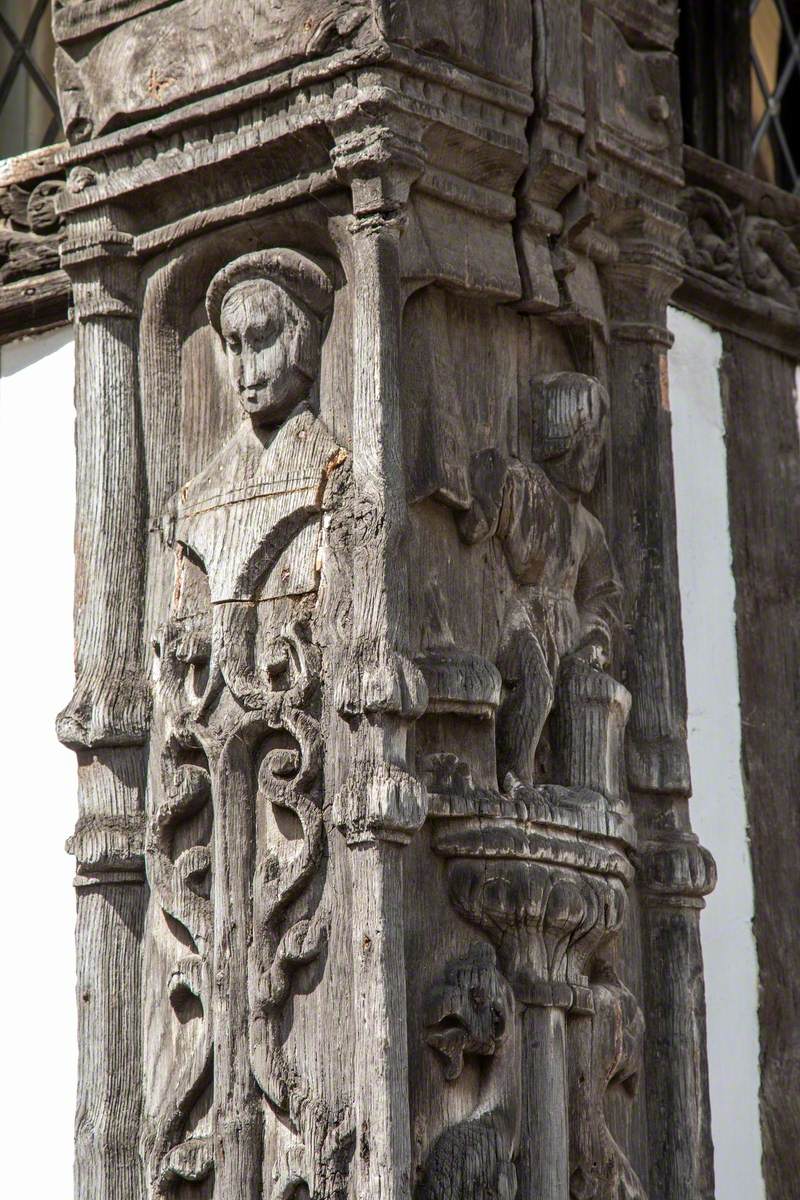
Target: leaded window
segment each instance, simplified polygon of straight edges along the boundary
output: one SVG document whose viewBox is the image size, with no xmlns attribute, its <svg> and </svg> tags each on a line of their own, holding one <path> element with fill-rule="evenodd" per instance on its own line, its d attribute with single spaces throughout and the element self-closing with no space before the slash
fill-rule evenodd
<svg viewBox="0 0 800 1200">
<path fill-rule="evenodd" d="M 56 142 L 62 138 L 61 126 L 53 74 L 54 42 L 51 25 L 51 0 L 0 0 L 0 158 L 6 158 Z"/>
<path fill-rule="evenodd" d="M 800 194 L 800 0 L 750 0 L 750 25 L 751 97 L 752 115 L 751 170 L 759 177 Z"/>
</svg>

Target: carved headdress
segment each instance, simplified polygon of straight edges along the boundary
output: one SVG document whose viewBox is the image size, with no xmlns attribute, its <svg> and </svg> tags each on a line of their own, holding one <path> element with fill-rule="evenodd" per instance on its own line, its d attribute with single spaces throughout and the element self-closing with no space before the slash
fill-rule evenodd
<svg viewBox="0 0 800 1200">
<path fill-rule="evenodd" d="M 608 411 L 609 404 L 607 391 L 596 378 L 576 372 L 562 372 L 544 377 L 536 382 L 532 399 L 532 446 L 534 460 L 541 462 L 561 456 L 569 450 L 577 433 L 586 425 L 597 426 Z"/>
<path fill-rule="evenodd" d="M 333 285 L 329 274 L 316 260 L 293 249 L 280 247 L 246 254 L 227 264 L 212 279 L 207 292 L 206 307 L 210 324 L 217 333 L 221 333 L 221 311 L 225 297 L 231 289 L 239 284 L 260 279 L 266 279 L 278 285 L 323 322 L 330 315 L 333 299 Z"/>
</svg>

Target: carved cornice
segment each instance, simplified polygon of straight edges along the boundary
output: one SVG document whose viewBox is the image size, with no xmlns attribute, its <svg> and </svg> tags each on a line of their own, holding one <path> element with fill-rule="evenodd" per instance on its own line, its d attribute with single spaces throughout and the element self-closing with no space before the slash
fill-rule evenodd
<svg viewBox="0 0 800 1200">
<path fill-rule="evenodd" d="M 397 48 L 423 52 L 434 61 L 451 60 L 476 76 L 528 94 L 530 86 L 530 7 L 516 1 L 502 17 L 503 3 L 477 6 L 462 1 L 426 5 L 417 13 L 416 6 L 375 0 L 289 0 L 255 20 L 248 4 L 219 5 L 215 0 L 177 0 L 166 21 L 159 11 L 165 0 L 88 0 L 78 6 L 62 2 L 55 5 L 54 28 L 59 44 L 56 65 L 65 128 L 71 141 L 83 141 L 136 121 L 144 113 L 154 116 L 202 94 L 215 97 L 236 79 L 254 78 L 355 57 L 367 61 Z"/>
<path fill-rule="evenodd" d="M 532 106 L 531 98 L 516 90 L 400 46 L 379 45 L 368 52 L 349 52 L 318 60 L 229 90 L 67 149 L 59 161 L 72 171 L 59 210 L 69 219 L 112 201 L 130 213 L 134 255 L 146 258 L 189 237 L 313 197 L 324 197 L 326 208 L 348 209 L 348 189 L 363 193 L 362 170 L 377 153 L 396 176 L 401 166 L 418 194 L 460 210 L 462 220 L 495 229 L 515 216 L 514 187 L 526 160 L 525 123 Z M 510 279 L 501 290 L 513 293 L 516 286 Z M 389 128 L 394 132 L 388 141 L 377 134 Z M 408 130 L 408 144 L 396 131 Z M 207 197 L 198 212 L 197 196 Z M 352 151 L 362 164 L 356 170 Z"/>
<path fill-rule="evenodd" d="M 685 263 L 684 282 L 677 295 L 679 305 L 712 322 L 796 356 L 800 333 L 800 199 L 687 147 L 684 154 L 688 187 L 682 192 L 680 204 L 688 225 L 680 243 Z"/>
<path fill-rule="evenodd" d="M 517 238 L 523 282 L 523 309 L 547 312 L 552 320 L 575 325 L 587 320 L 607 335 L 610 318 L 620 321 L 606 284 L 619 280 L 618 294 L 636 297 L 634 304 L 641 309 L 639 293 L 643 284 L 649 296 L 656 281 L 658 294 L 668 294 L 679 280 L 673 247 L 680 230 L 673 204 L 682 181 L 680 120 L 674 98 L 677 90 L 674 57 L 664 52 L 674 41 L 676 15 L 673 6 L 612 0 L 583 7 L 575 0 L 542 0 L 537 6 L 536 38 L 542 44 L 541 63 L 537 64 L 537 107 L 530 124 L 530 163 L 518 190 Z M 630 280 L 631 256 L 628 227 L 639 223 L 649 259 L 632 289 Z M 663 310 L 646 320 L 650 330 L 663 323 Z"/>
<path fill-rule="evenodd" d="M 59 249 L 64 233 L 63 218 L 58 210 L 57 201 L 64 189 L 64 173 L 57 161 L 60 145 L 5 161 L 0 170 L 0 342 L 66 321 L 70 289 L 69 280 L 59 265 Z"/>
</svg>

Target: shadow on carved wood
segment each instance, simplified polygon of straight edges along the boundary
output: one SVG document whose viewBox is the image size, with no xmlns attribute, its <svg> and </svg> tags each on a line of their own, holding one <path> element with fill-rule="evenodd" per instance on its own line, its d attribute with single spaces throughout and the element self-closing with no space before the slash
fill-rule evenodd
<svg viewBox="0 0 800 1200">
<path fill-rule="evenodd" d="M 243 255 L 216 272 L 205 299 L 210 325 L 223 343 L 229 379 L 244 413 L 238 429 L 201 470 L 174 494 L 160 523 L 167 543 L 176 547 L 172 613 L 158 644 L 157 725 L 162 730 L 165 798 L 153 808 L 147 850 L 148 871 L 158 903 L 191 939 L 192 956 L 176 958 L 168 984 L 177 1023 L 193 997 L 199 1029 L 190 1050 L 176 1038 L 179 1061 L 154 1126 L 150 1176 L 154 1196 L 180 1181 L 198 1182 L 214 1171 L 222 1191 L 259 1176 L 263 1156 L 260 1093 L 291 1131 L 276 1189 L 302 1182 L 315 1195 L 339 1195 L 352 1136 L 346 1110 L 319 1097 L 285 1045 L 294 975 L 323 956 L 328 927 L 319 903 L 325 852 L 320 716 L 321 656 L 312 635 L 326 485 L 347 458 L 316 414 L 321 347 L 333 305 L 333 277 L 321 262 L 287 247 Z M 190 846 L 175 854 L 176 824 L 209 811 L 202 830 L 209 845 Z M 193 1109 L 205 1085 L 210 1087 L 209 1111 L 192 1127 Z M 209 871 L 213 874 L 213 930 Z"/>
<path fill-rule="evenodd" d="M 696 946 L 670 976 L 677 1018 L 648 1002 L 664 1064 L 650 1110 L 630 1094 L 639 1071 L 641 960 L 655 946 L 668 964 L 693 928 L 676 862 L 693 846 L 685 812 L 689 786 L 669 487 L 668 415 L 660 387 L 666 300 L 679 279 L 677 194 L 681 181 L 672 9 L 653 0 L 506 0 L 259 5 L 93 0 L 57 6 L 60 89 L 69 136 L 64 262 L 73 281 L 78 317 L 81 603 L 78 607 L 78 687 L 60 732 L 83 756 L 82 831 L 107 839 L 78 865 L 91 915 L 97 869 L 147 899 L 140 1005 L 128 1002 L 126 1055 L 143 1084 L 114 1128 L 113 1154 L 85 1137 L 78 1157 L 85 1195 L 111 1200 L 121 1158 L 129 1180 L 142 1168 L 130 1144 L 143 1105 L 142 1153 L 150 1196 L 344 1200 L 349 1196 L 534 1196 L 543 1200 L 642 1200 L 635 1169 L 667 1200 L 691 1193 L 700 1154 L 674 1155 L 676 1187 L 661 1187 L 651 1128 L 662 1138 L 700 1053 L 695 1013 Z M 784 297 L 796 286 L 793 261 L 772 231 L 750 223 L 730 267 Z M 84 1035 L 82 1057 L 96 1115 L 117 1084 Z M 137 820 L 143 807 L 148 890 L 142 889 Z M 89 923 L 81 942 L 93 971 L 103 967 Z M 627 904 L 637 867 L 646 904 Z M 733 246 L 730 222 L 722 220 L 722 252 Z M 647 836 L 638 859 L 634 818 Z"/>
</svg>

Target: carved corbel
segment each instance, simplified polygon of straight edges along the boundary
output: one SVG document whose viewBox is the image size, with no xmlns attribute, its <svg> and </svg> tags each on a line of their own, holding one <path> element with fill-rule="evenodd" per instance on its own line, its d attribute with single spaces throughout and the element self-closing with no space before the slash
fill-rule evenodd
<svg viewBox="0 0 800 1200">
<path fill-rule="evenodd" d="M 588 322 L 606 340 L 608 332 L 608 320 L 601 280 L 601 269 L 617 261 L 619 248 L 614 240 L 602 231 L 600 224 L 602 214 L 585 189 L 581 189 L 563 205 L 563 224 L 561 234 L 554 247 L 553 254 L 554 269 L 560 290 L 560 305 L 551 318 L 558 323 L 581 326 Z"/>
</svg>

